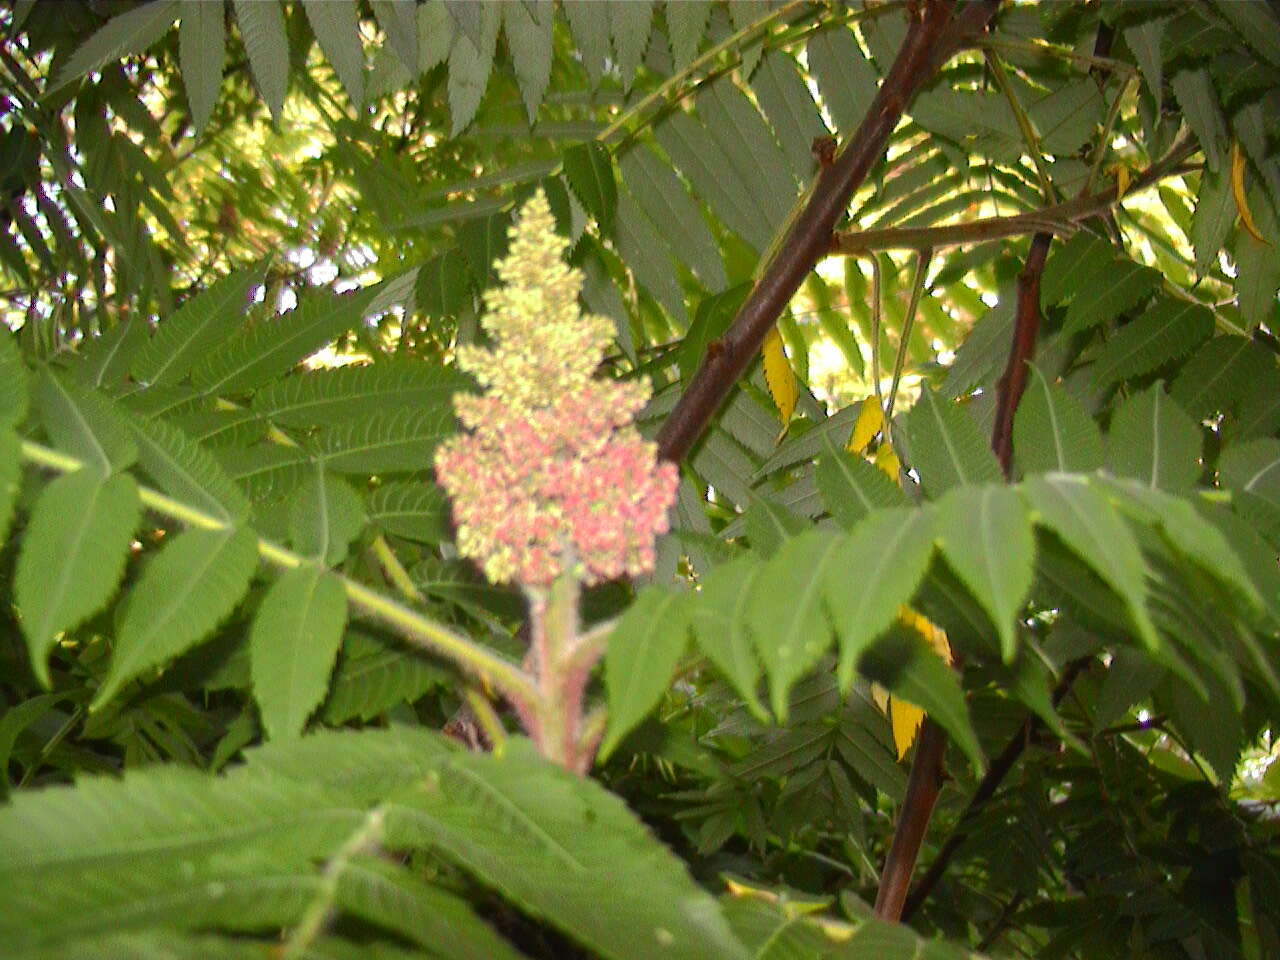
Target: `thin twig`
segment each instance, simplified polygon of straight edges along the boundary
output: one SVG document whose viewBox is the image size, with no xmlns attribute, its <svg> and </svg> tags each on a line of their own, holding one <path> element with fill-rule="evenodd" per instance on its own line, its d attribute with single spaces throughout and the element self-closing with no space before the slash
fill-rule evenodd
<svg viewBox="0 0 1280 960">
<path fill-rule="evenodd" d="M 918 253 L 911 295 L 899 340 L 899 344 L 887 404 L 884 410 L 884 419 L 887 423 L 892 417 L 907 354 L 909 338 L 911 334 L 925 284 L 927 269 L 932 257 L 932 249 L 926 248 Z"/>
</svg>

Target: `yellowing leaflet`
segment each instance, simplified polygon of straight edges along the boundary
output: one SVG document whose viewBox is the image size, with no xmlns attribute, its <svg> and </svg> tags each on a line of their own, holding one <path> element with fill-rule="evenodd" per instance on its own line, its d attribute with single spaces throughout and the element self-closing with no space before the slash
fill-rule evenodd
<svg viewBox="0 0 1280 960">
<path fill-rule="evenodd" d="M 1245 158 L 1238 141 L 1233 141 L 1230 158 L 1231 162 L 1230 180 L 1232 192 L 1243 228 L 1257 241 L 1269 245 L 1257 227 L 1248 204 L 1244 181 L 1245 169 Z"/>
<path fill-rule="evenodd" d="M 863 401 L 859 414 L 846 448 L 851 453 L 861 453 L 867 448 L 873 438 L 881 431 L 883 424 L 883 413 L 876 399 L 869 397 Z"/>
<path fill-rule="evenodd" d="M 873 697 L 882 710 L 887 708 L 890 720 L 891 729 L 898 760 L 902 760 L 914 742 L 926 713 L 921 708 L 897 697 L 889 696 L 879 687 L 873 686 Z M 905 605 L 899 608 L 898 617 L 900 623 L 917 634 L 930 645 L 932 650 L 949 664 L 953 662 L 951 648 L 945 631 L 916 611 Z"/>
<path fill-rule="evenodd" d="M 770 330 L 762 346 L 763 368 L 767 386 L 778 410 L 784 433 L 794 412 L 798 400 L 799 392 L 797 380 L 784 352 L 782 337 L 775 328 Z"/>
</svg>

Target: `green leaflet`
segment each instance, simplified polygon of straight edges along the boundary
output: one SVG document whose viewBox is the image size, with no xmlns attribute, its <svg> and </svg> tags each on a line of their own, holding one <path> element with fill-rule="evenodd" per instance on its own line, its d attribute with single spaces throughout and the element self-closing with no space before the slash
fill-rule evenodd
<svg viewBox="0 0 1280 960">
<path fill-rule="evenodd" d="M 113 699 L 125 683 L 187 651 L 206 637 L 234 608 L 243 595 L 256 568 L 258 556 L 256 539 L 248 529 L 192 529 L 175 535 L 148 564 L 127 599 L 109 671 L 89 708 L 96 711 Z"/>
<path fill-rule="evenodd" d="M 492 67 L 501 14 L 497 3 L 453 3 L 446 5 L 458 28 L 449 56 L 448 89 L 451 119 L 451 135 L 455 137 L 466 128 L 474 117 L 485 92 Z"/>
<path fill-rule="evenodd" d="M 1201 472 L 1199 459 L 1202 443 L 1200 427 L 1165 393 L 1162 383 L 1156 383 L 1143 393 L 1132 396 L 1114 413 L 1108 438 L 1108 462 L 1110 470 L 1118 476 L 1135 478 L 1152 487 L 1174 491 L 1190 490 Z"/>
<path fill-rule="evenodd" d="M 1173 74 L 1170 81 L 1174 93 L 1185 117 L 1203 150 L 1209 171 L 1216 173 L 1222 168 L 1222 145 L 1227 139 L 1227 132 L 1207 67 L 1193 69 L 1185 69 Z"/>
<path fill-rule="evenodd" d="M 1198 304 L 1162 295 L 1137 319 L 1121 328 L 1107 343 L 1093 366 L 1093 381 L 1099 388 L 1107 388 L 1120 381 L 1146 374 L 1167 362 L 1189 353 L 1212 335 L 1214 324 L 1212 311 Z"/>
<path fill-rule="evenodd" d="M 157 420 L 133 420 L 129 425 L 138 449 L 141 465 L 162 490 L 188 505 L 223 520 L 243 519 L 248 514 L 248 505 L 243 495 L 212 454 L 165 421 Z"/>
<path fill-rule="evenodd" d="M 851 528 L 866 515 L 879 508 L 907 506 L 907 500 L 900 487 L 895 484 L 878 468 L 859 455 L 848 453 L 836 447 L 828 432 L 823 437 L 826 449 L 815 471 L 815 480 L 827 509 L 842 527 Z"/>
<path fill-rule="evenodd" d="M 359 322 L 363 312 L 377 294 L 378 284 L 349 294 L 337 295 L 326 292 L 314 294 L 293 311 L 244 331 L 221 345 L 196 366 L 192 374 L 193 384 L 207 394 L 234 394 L 253 389 L 276 378 Z"/>
<path fill-rule="evenodd" d="M 303 7 L 319 44 L 342 84 L 355 108 L 359 110 L 364 105 L 364 54 L 360 35 L 359 12 L 355 0 L 303 0 Z"/>
<path fill-rule="evenodd" d="M 574 146 L 565 151 L 563 157 L 564 174 L 571 189 L 586 211 L 596 219 L 605 233 L 611 232 L 618 200 L 618 192 L 611 155 L 608 149 L 598 141 L 592 140 Z"/>
<path fill-rule="evenodd" d="M 44 426 L 55 447 L 77 458 L 89 469 L 104 475 L 128 467 L 138 455 L 138 451 L 125 425 L 125 421 L 105 397 L 96 391 L 86 389 L 64 375 L 47 368 L 36 385 L 36 400 Z"/>
<path fill-rule="evenodd" d="M 648 43 L 652 19 L 652 0 L 608 0 L 609 30 L 624 91 L 629 90 Z"/>
<path fill-rule="evenodd" d="M 1041 282 L 1041 304 L 1046 307 L 1058 303 L 1098 282 L 1109 273 L 1115 261 L 1114 251 L 1109 243 L 1086 231 L 1080 231 L 1064 244 L 1055 245 L 1045 267 Z"/>
<path fill-rule="evenodd" d="M 454 393 L 474 389 L 474 381 L 456 370 L 408 360 L 392 359 L 364 365 L 351 365 L 329 370 L 301 372 L 274 382 L 255 393 L 251 404 L 255 412 L 278 423 L 293 426 L 324 426 L 340 420 L 364 418 L 393 406 L 448 411 Z"/>
<path fill-rule="evenodd" d="M 810 178 L 814 165 L 812 146 L 814 139 L 829 133 L 794 59 L 783 51 L 772 51 L 764 56 L 752 79 L 752 88 L 784 151 L 793 177 L 797 182 L 804 183 Z M 670 9 L 689 4 L 675 4 Z"/>
<path fill-rule="evenodd" d="M 758 206 L 768 228 L 772 230 L 787 222 L 796 193 L 788 162 L 770 129 L 758 111 L 738 88 L 728 83 L 716 83 L 705 88 L 697 97 L 697 108 L 707 130 L 718 144 L 740 182 L 756 186 L 751 195 Z"/>
<path fill-rule="evenodd" d="M 87 467 L 51 480 L 37 499 L 23 538 L 15 575 L 14 590 L 33 671 L 43 686 L 51 686 L 47 661 L 60 633 L 71 629 L 102 608 L 114 594 L 123 575 L 130 544 L 141 517 L 136 484 L 129 475 L 104 476 Z"/>
<path fill-rule="evenodd" d="M 766 562 L 757 579 L 757 588 L 748 605 L 748 620 L 756 648 L 768 676 L 772 711 L 780 722 L 785 722 L 789 710 L 788 697 L 791 686 L 812 667 L 829 647 L 831 640 L 831 625 L 823 605 L 823 585 L 832 565 L 842 553 L 845 538 L 823 531 L 811 530 L 787 541 L 774 557 Z"/>
<path fill-rule="evenodd" d="M 1260 190 L 1249 190 L 1248 201 L 1256 219 L 1257 227 L 1267 242 L 1263 244 L 1242 229 L 1237 232 L 1236 248 L 1238 304 L 1247 329 L 1250 333 L 1261 324 L 1274 323 L 1278 288 L 1280 288 L 1280 261 L 1273 246 L 1280 235 L 1280 219 L 1273 207 L 1269 197 Z"/>
<path fill-rule="evenodd" d="M 437 443 L 456 432 L 456 424 L 451 413 L 438 410 L 405 408 L 389 410 L 360 419 L 342 421 L 322 431 L 315 443 L 316 455 L 328 469 L 341 473 L 362 474 L 427 470 L 430 466 L 431 452 Z"/>
<path fill-rule="evenodd" d="M 308 717 L 324 698 L 346 620 L 346 598 L 341 582 L 319 566 L 304 565 L 284 573 L 269 589 L 259 608 L 250 632 L 249 644 L 254 693 L 268 737 L 275 739 L 299 736 Z"/>
<path fill-rule="evenodd" d="M 187 300 L 175 313 L 161 321 L 155 333 L 135 356 L 129 370 L 135 379 L 147 385 L 178 382 L 211 350 L 223 343 L 236 329 L 246 309 L 250 290 L 262 282 L 265 263 L 261 263 L 231 274 Z M 206 11 L 211 5 L 197 2 L 196 6 Z M 256 2 L 254 6 L 267 6 Z"/>
<path fill-rule="evenodd" d="M 632 605 L 619 620 L 609 637 L 605 658 L 605 687 L 609 713 L 608 724 L 600 749 L 601 759 L 607 758 L 622 740 L 649 712 L 659 701 L 668 688 L 677 664 L 687 645 L 689 622 L 686 599 L 683 594 L 651 586 L 641 591 Z"/>
<path fill-rule="evenodd" d="M 618 253 L 630 266 L 635 276 L 671 316 L 683 323 L 685 316 L 684 296 L 677 278 L 672 256 L 658 229 L 642 212 L 630 189 L 624 188 L 618 196 L 614 230 Z"/>
<path fill-rule="evenodd" d="M 548 0 L 538 0 L 532 3 L 502 4 L 504 31 L 530 124 L 534 122 L 551 74 L 552 50 L 552 36 L 554 5 Z"/>
<path fill-rule="evenodd" d="M 1211 270 L 1234 224 L 1237 215 L 1226 170 L 1219 173 L 1207 171 L 1202 176 L 1200 190 L 1197 199 L 1190 237 L 1195 251 L 1195 264 L 1197 273 L 1204 275 Z"/>
<path fill-rule="evenodd" d="M 523 956 L 473 912 L 467 901 L 457 893 L 422 880 L 415 869 L 366 853 L 356 858 L 343 869 L 336 893 L 336 904 L 341 909 L 399 934 L 443 960 L 520 960 Z"/>
<path fill-rule="evenodd" d="M 348 545 L 364 528 L 366 520 L 363 502 L 357 492 L 343 479 L 326 474 L 318 465 L 315 472 L 290 498 L 289 519 L 291 544 L 298 553 L 328 566 L 336 566 L 346 557 Z"/>
<path fill-rule="evenodd" d="M 706 225 L 705 220 L 672 168 L 645 145 L 637 145 L 621 155 L 619 162 L 623 181 L 630 186 L 637 204 L 659 231 L 667 247 L 711 290 L 721 290 L 725 285 L 725 275 L 718 248 Z M 680 3 L 669 8 L 673 11 L 695 5 L 691 3 Z"/>
<path fill-rule="evenodd" d="M 1124 601 L 1129 616 L 1141 639 L 1150 648 L 1158 647 L 1158 639 L 1146 607 L 1144 577 L 1146 567 L 1134 536 L 1104 498 L 1093 489 L 1084 478 L 1061 474 L 1030 478 L 1021 487 L 1035 513 L 1036 522 L 1058 535 L 1064 543 L 1092 568 Z"/>
<path fill-rule="evenodd" d="M 809 40 L 806 49 L 809 65 L 838 130 L 848 135 L 857 129 L 865 117 L 878 88 L 876 75 L 873 67 L 861 51 L 852 32 L 848 28 L 840 27 L 818 33 Z"/>
<path fill-rule="evenodd" d="M 677 111 L 673 113 L 654 128 L 654 135 L 664 150 L 690 181 L 697 196 L 704 200 L 722 222 L 758 251 L 766 250 L 772 238 L 772 227 L 761 216 L 752 197 L 752 184 L 742 182 L 734 173 L 734 169 L 712 136 L 694 116 Z"/>
<path fill-rule="evenodd" d="M 609 19 L 609 6 L 599 0 L 563 0 L 563 9 L 572 31 L 573 37 L 581 53 L 583 64 L 587 71 L 592 87 L 598 86 L 602 78 L 610 52 Z"/>
<path fill-rule="evenodd" d="M 702 577 L 699 592 L 690 599 L 692 629 L 699 647 L 731 683 L 758 718 L 768 716 L 759 699 L 757 687 L 761 671 L 761 665 L 754 651 L 747 613 L 765 566 L 752 556 L 742 556 L 730 562 L 715 567 Z"/>
<path fill-rule="evenodd" d="M 44 96 L 49 96 L 78 81 L 83 77 L 128 54 L 146 50 L 170 29 L 178 12 L 178 0 L 161 0 L 131 9 L 111 18 L 76 49 L 75 53 L 63 62 L 57 74 L 44 91 Z"/>
<path fill-rule="evenodd" d="M 930 510 L 895 508 L 871 513 L 859 523 L 843 541 L 841 551 L 825 571 L 823 589 L 839 641 L 840 653 L 837 676 L 840 689 L 848 690 L 853 680 L 854 670 L 863 652 L 896 619 L 900 605 L 909 602 L 923 577 L 933 553 L 934 523 Z"/>
<path fill-rule="evenodd" d="M 707 0 L 686 0 L 686 2 L 667 4 L 664 11 L 666 19 L 669 39 L 677 66 L 682 68 L 688 65 L 696 56 L 711 13 L 711 3 Z"/>
<path fill-rule="evenodd" d="M 247 56 L 254 80 L 266 103 L 274 120 L 278 123 L 282 117 L 283 106 L 288 84 L 289 58 L 288 42 L 280 4 L 274 0 L 234 0 L 237 25 Z"/>
<path fill-rule="evenodd" d="M 986 485 L 981 487 L 961 487 L 953 489 L 938 502 L 937 523 L 940 547 L 944 557 L 988 614 L 999 633 L 1005 663 L 1012 663 L 1016 654 L 1018 613 L 1022 610 L 1032 583 L 1035 553 L 1031 525 L 1022 501 L 1012 489 L 1003 485 Z"/>
<path fill-rule="evenodd" d="M 388 798 L 388 845 L 393 848 L 428 846 L 454 861 L 525 911 L 547 920 L 602 957 L 619 960 L 657 955 L 674 960 L 745 960 L 746 952 L 732 934 L 714 900 L 689 877 L 682 864 L 641 825 L 619 800 L 594 782 L 556 769 L 536 757 L 524 741 L 513 741 L 501 761 L 489 755 L 456 753 L 438 760 L 434 774 Z M 627 891 L 625 911 L 599 911 L 602 877 L 614 888 Z"/>
<path fill-rule="evenodd" d="M 416 0 L 372 0 L 371 6 L 378 24 L 387 38 L 387 42 L 411 77 L 418 73 L 419 46 L 418 27 L 418 13 Z"/>
<path fill-rule="evenodd" d="M 1230 410 L 1246 393 L 1250 384 L 1275 375 L 1275 359 L 1267 350 L 1248 338 L 1234 335 L 1216 336 L 1199 349 L 1184 366 L 1171 385 L 1170 394 L 1186 412 L 1196 419 L 1206 418 L 1218 412 Z"/>
<path fill-rule="evenodd" d="M 1104 273 L 1079 288 L 1072 299 L 1063 324 L 1063 335 L 1070 335 L 1106 323 L 1148 296 L 1162 282 L 1162 275 L 1158 270 L 1124 259 L 1109 263 Z"/>
<path fill-rule="evenodd" d="M 767 496 L 757 495 L 744 513 L 745 528 L 753 551 L 762 558 L 772 557 L 789 539 L 809 528 L 809 524 L 802 518 Z"/>
<path fill-rule="evenodd" d="M 6 427 L 0 427 L 0 546 L 6 542 L 14 504 L 18 495 L 22 464 L 20 443 L 17 433 Z"/>
<path fill-rule="evenodd" d="M 926 493 L 933 499 L 954 486 L 1000 482 L 1002 478 L 1000 468 L 972 418 L 956 405 L 941 398 L 933 391 L 925 389 L 916 404 L 906 415 L 904 424 L 908 437 L 908 449 L 911 465 L 918 471 Z"/>
<path fill-rule="evenodd" d="M 1102 442 L 1098 429 L 1077 398 L 1058 384 L 1049 382 L 1037 367 L 1031 364 L 1031 376 L 1015 416 L 1013 437 L 1017 463 L 1025 474 L 1053 472 L 1090 472 L 1101 467 L 1103 462 Z"/>
<path fill-rule="evenodd" d="M 329 685 L 329 692 L 322 709 L 323 722 L 332 725 L 341 725 L 353 719 L 369 721 L 402 703 L 412 703 L 429 690 L 452 682 L 449 673 L 418 650 L 406 648 L 355 630 L 348 630 Z"/>
<path fill-rule="evenodd" d="M 211 4 L 190 0 L 184 0 L 181 7 L 181 20 L 179 38 L 179 56 L 183 79 L 197 134 L 201 133 L 209 120 L 221 87 L 225 36 L 225 11 L 222 3 Z"/>
<path fill-rule="evenodd" d="M 448 538 L 450 509 L 448 499 L 440 488 L 421 481 L 410 480 L 384 484 L 373 491 L 368 497 L 367 512 L 369 521 L 386 532 L 423 543 L 439 543 Z"/>
<path fill-rule="evenodd" d="M 25 419 L 28 407 L 29 376 L 18 349 L 15 337 L 6 331 L 0 331 L 0 428 L 18 425 Z"/>
</svg>

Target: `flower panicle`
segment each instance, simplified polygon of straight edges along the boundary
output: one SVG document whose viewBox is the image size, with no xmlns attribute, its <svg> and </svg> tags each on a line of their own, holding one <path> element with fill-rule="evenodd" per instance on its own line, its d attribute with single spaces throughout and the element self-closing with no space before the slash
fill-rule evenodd
<svg viewBox="0 0 1280 960">
<path fill-rule="evenodd" d="M 605 318 L 581 314 L 577 301 L 582 285 L 582 273 L 563 262 L 568 242 L 558 235 L 546 196 L 540 191 L 529 200 L 512 227 L 509 253 L 497 266 L 502 286 L 486 292 L 483 325 L 494 345 L 459 347 L 459 363 L 486 389 L 482 395 L 458 394 L 454 405 L 466 431 L 439 447 L 435 463 L 437 478 L 452 498 L 460 552 L 478 561 L 491 581 L 545 586 L 562 573 L 568 556 L 575 558 L 573 572 L 589 583 L 653 570 L 655 537 L 668 529 L 667 513 L 679 478 L 674 464 L 656 462 L 656 447 L 639 436 L 632 422 L 651 394 L 648 382 L 599 379 L 594 375 L 612 338 L 612 324 Z"/>
</svg>

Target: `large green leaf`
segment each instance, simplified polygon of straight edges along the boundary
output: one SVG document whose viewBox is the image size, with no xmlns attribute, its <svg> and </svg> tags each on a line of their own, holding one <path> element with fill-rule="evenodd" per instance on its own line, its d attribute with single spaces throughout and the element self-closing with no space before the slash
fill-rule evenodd
<svg viewBox="0 0 1280 960">
<path fill-rule="evenodd" d="M 1135 478 L 1155 488 L 1179 491 L 1191 488 L 1200 474 L 1201 430 L 1165 392 L 1162 384 L 1156 383 L 1147 390 L 1128 399 L 1113 415 L 1108 441 L 1108 461 L 1111 471 L 1118 476 Z"/>
<path fill-rule="evenodd" d="M 786 542 L 764 566 L 754 581 L 754 591 L 748 603 L 748 622 L 756 648 L 767 675 L 773 712 L 780 722 L 785 722 L 789 707 L 788 695 L 793 684 L 819 660 L 831 644 L 831 626 L 823 602 L 823 584 L 837 558 L 842 556 L 845 539 L 823 531 L 811 530 Z"/>
<path fill-rule="evenodd" d="M 230 274 L 188 300 L 174 313 L 160 322 L 155 334 L 137 354 L 129 368 L 135 379 L 145 384 L 174 383 L 182 379 L 201 358 L 229 337 L 238 325 L 247 305 L 249 291 L 263 280 L 263 263 Z M 211 4 L 195 3 L 202 9 L 211 8 Z"/>
<path fill-rule="evenodd" d="M 207 394 L 230 394 L 252 389 L 270 381 L 360 322 L 362 313 L 377 294 L 378 286 L 371 286 L 354 293 L 339 295 L 323 292 L 315 294 L 296 309 L 272 321 L 260 323 L 222 344 L 195 367 L 192 376 L 194 384 Z"/>
<path fill-rule="evenodd" d="M 934 523 L 931 511 L 916 509 L 889 509 L 871 513 L 852 530 L 834 561 L 826 569 L 823 591 L 839 638 L 840 654 L 837 675 L 840 688 L 847 691 L 853 680 L 854 670 L 862 653 L 897 617 L 899 607 L 910 600 L 924 575 L 933 552 Z"/>
<path fill-rule="evenodd" d="M 937 519 L 940 546 L 944 557 L 987 612 L 999 632 L 1005 662 L 1012 662 L 1016 653 L 1018 615 L 1024 605 L 1033 580 L 1034 546 L 1031 525 L 1022 502 L 1014 491 L 1003 485 L 985 485 L 981 487 L 956 487 L 939 501 Z"/>
<path fill-rule="evenodd" d="M 341 582 L 319 566 L 305 565 L 284 573 L 266 593 L 253 623 L 249 639 L 254 696 L 269 738 L 286 738 L 300 735 L 308 717 L 324 698 L 346 620 L 346 599 Z"/>
<path fill-rule="evenodd" d="M 689 621 L 686 599 L 681 593 L 650 586 L 641 592 L 610 634 L 605 659 L 605 688 L 609 712 L 608 725 L 600 749 L 601 758 L 607 757 L 627 733 L 640 723 L 667 690 L 676 666 L 687 645 Z"/>
<path fill-rule="evenodd" d="M 275 121 L 281 120 L 288 83 L 289 65 L 289 47 L 281 8 L 277 0 L 234 0 L 236 19 L 253 78 Z"/>
<path fill-rule="evenodd" d="M 221 87 L 225 37 L 225 12 L 223 3 L 206 3 L 199 0 L 184 0 L 181 7 L 181 19 L 179 39 L 179 56 L 183 79 L 197 134 L 202 132 L 212 113 Z"/>
<path fill-rule="evenodd" d="M 1069 475 L 1057 474 L 1031 478 L 1022 487 L 1039 525 L 1047 527 L 1097 573 L 1124 600 L 1128 614 L 1141 639 L 1150 647 L 1158 646 L 1158 639 L 1146 607 L 1144 579 L 1146 567 L 1135 538 L 1104 497 L 1091 487 L 1085 478 Z"/>
<path fill-rule="evenodd" d="M 121 415 L 101 394 L 83 387 L 65 375 L 48 368 L 37 383 L 36 398 L 44 426 L 55 446 L 80 460 L 86 468 L 104 474 L 128 467 L 139 454 Z"/>
<path fill-rule="evenodd" d="M 17 498 L 22 465 L 20 441 L 16 433 L 7 427 L 0 427 L 0 546 L 6 542 L 14 504 Z"/>
<path fill-rule="evenodd" d="M 1036 366 L 1032 365 L 1026 391 L 1018 407 L 1014 423 L 1014 447 L 1018 464 L 1026 474 L 1053 472 L 1090 472 L 1101 467 L 1103 462 L 1102 445 L 1100 433 L 1078 399 L 1058 384 L 1050 383 Z"/>
<path fill-rule="evenodd" d="M 509 743 L 502 760 L 489 755 L 455 753 L 437 760 L 432 774 L 389 798 L 387 820 L 389 846 L 428 846 L 451 859 L 527 913 L 544 919 L 602 957 L 623 960 L 641 956 L 710 960 L 747 957 L 713 899 L 690 878 L 682 866 L 617 799 L 594 782 L 556 769 L 537 757 L 524 742 Z M 609 910 L 600 910 L 601 890 L 627 891 L 625 896 L 611 897 Z"/>
<path fill-rule="evenodd" d="M 448 93 L 451 117 L 451 135 L 456 136 L 471 123 L 484 95 L 493 63 L 495 46 L 501 17 L 500 4 L 451 3 L 449 9 L 456 19 L 459 12 L 472 7 L 474 12 L 468 15 L 467 22 L 474 22 L 475 30 L 464 29 L 460 22 L 449 54 Z"/>
<path fill-rule="evenodd" d="M 975 421 L 954 403 L 945 400 L 933 391 L 925 389 L 916 404 L 905 417 L 910 464 L 919 474 L 926 493 L 932 498 L 936 498 L 953 487 L 962 484 L 975 485 L 1000 481 L 1002 477 L 998 463 L 978 431 Z"/>
<path fill-rule="evenodd" d="M 94 711 L 113 699 L 125 683 L 185 652 L 205 638 L 234 608 L 246 590 L 258 562 L 256 538 L 246 529 L 193 529 L 176 535 L 149 563 L 128 596 L 109 671 L 90 706 Z"/>
<path fill-rule="evenodd" d="M 71 56 L 62 63 L 61 68 L 46 89 L 46 96 L 54 94 L 83 77 L 129 54 L 146 50 L 173 26 L 179 8 L 177 0 L 156 0 L 115 15 L 79 46 Z"/>
<path fill-rule="evenodd" d="M 38 497 L 23 537 L 14 582 L 14 592 L 33 670 L 44 687 L 51 685 L 47 661 L 60 633 L 71 629 L 101 608 L 115 592 L 123 574 L 130 544 L 141 516 L 136 484 L 127 474 L 105 477 L 91 469 L 81 469 L 51 481 Z"/>
</svg>

